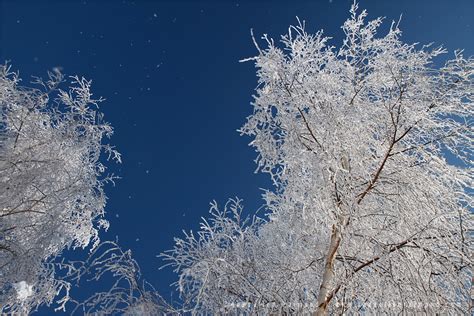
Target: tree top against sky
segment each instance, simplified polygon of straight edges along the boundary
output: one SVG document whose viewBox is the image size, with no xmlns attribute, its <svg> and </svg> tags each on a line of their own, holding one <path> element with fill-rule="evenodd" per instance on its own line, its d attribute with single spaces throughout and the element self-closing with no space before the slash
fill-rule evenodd
<svg viewBox="0 0 474 316">
<path fill-rule="evenodd" d="M 225 281 L 240 299 L 261 296 L 259 304 L 278 295 L 291 298 L 296 306 L 306 300 L 315 307 L 330 298 L 328 308 L 350 308 L 345 300 L 353 290 L 361 297 L 381 288 L 356 287 L 361 277 L 374 281 L 389 270 L 391 280 L 397 280 L 416 297 L 428 295 L 417 287 L 425 282 L 429 263 L 437 283 L 447 275 L 439 266 L 451 267 L 452 280 L 464 280 L 466 269 L 463 227 L 473 226 L 465 205 L 471 205 L 471 196 L 462 190 L 473 180 L 464 167 L 471 164 L 472 59 L 465 57 L 471 54 L 469 8 L 474 5 L 467 0 L 452 4 L 436 1 L 362 3 L 371 15 L 354 10 L 342 30 L 335 21 L 344 21 L 352 1 L 314 2 L 185 2 L 155 2 L 125 1 L 113 3 L 73 1 L 50 4 L 44 2 L 4 1 L 0 3 L 2 47 L 0 57 L 8 60 L 27 77 L 61 64 L 67 73 L 78 73 L 94 79 L 94 90 L 107 97 L 109 106 L 101 107 L 116 129 L 113 141 L 124 155 L 124 164 L 108 167 L 123 178 L 117 187 L 107 189 L 108 202 L 109 240 L 120 236 L 121 244 L 132 248 L 147 278 L 167 297 L 170 272 L 156 273 L 157 261 L 150 260 L 150 253 L 170 248 L 172 237 L 180 229 L 196 228 L 209 200 L 221 200 L 236 194 L 245 198 L 246 211 L 240 199 L 229 202 L 224 209 L 212 204 L 215 221 L 204 222 L 202 234 L 184 238 L 183 245 L 203 253 L 176 252 L 195 259 L 193 267 L 181 272 L 182 291 L 192 303 L 194 290 L 202 288 L 194 271 L 205 271 L 205 256 L 218 256 L 210 271 L 236 277 Z M 258 45 L 256 62 L 259 82 L 252 105 L 254 112 L 240 131 L 252 137 L 252 149 L 244 150 L 249 137 L 239 137 L 235 130 L 250 112 L 247 106 L 256 80 L 250 62 L 241 65 L 237 61 L 255 53 L 248 29 L 253 28 Z M 404 276 L 409 269 L 388 270 L 387 265 L 400 260 L 408 265 L 415 258 L 424 265 L 422 274 L 410 284 Z M 260 206 L 261 187 L 266 188 L 263 212 L 269 216 L 242 224 L 242 220 Z M 261 274 L 242 287 L 236 269 L 253 269 Z M 30 283 L 17 280 L 16 287 L 24 296 L 31 291 Z M 255 148 L 258 152 L 258 169 L 264 172 L 252 175 Z M 457 252 L 449 262 L 439 258 L 449 249 Z M 229 293 L 214 304 L 224 306 L 233 298 Z M 452 299 L 452 283 L 446 285 L 445 301 Z M 342 272 L 347 273 L 347 284 L 336 283 Z M 445 43 L 451 52 L 441 55 L 440 43 Z M 381 26 L 379 19 L 366 23 L 378 15 L 388 16 Z M 455 47 L 467 48 L 465 53 L 452 54 Z M 416 212 L 403 220 L 411 206 L 416 206 Z M 267 265 L 274 266 L 274 273 L 265 275 Z M 432 304 L 437 307 L 442 299 L 435 295 Z M 361 240 L 362 245 L 351 245 L 347 240 Z M 446 211 L 460 206 L 458 215 Z M 431 46 L 405 44 L 436 42 Z M 131 273 L 124 280 L 137 283 Z M 398 26 L 405 30 L 402 43 Z M 203 293 L 199 301 L 205 309 L 205 301 Z M 288 284 L 295 284 L 293 292 L 287 290 Z M 337 249 L 332 258 L 327 249 Z M 408 304 L 408 294 L 399 296 Z M 240 293 L 252 284 L 259 286 Z M 277 34 L 285 32 L 282 43 Z M 445 217 L 426 223 L 438 215 Z M 458 223 L 460 233 L 452 233 Z M 390 206 L 381 213 L 380 205 Z M 271 290 L 264 294 L 260 285 Z M 209 51 L 218 53 L 209 59 Z M 401 11 L 404 18 L 397 24 Z M 314 32 L 324 27 L 325 33 Z"/>
</svg>

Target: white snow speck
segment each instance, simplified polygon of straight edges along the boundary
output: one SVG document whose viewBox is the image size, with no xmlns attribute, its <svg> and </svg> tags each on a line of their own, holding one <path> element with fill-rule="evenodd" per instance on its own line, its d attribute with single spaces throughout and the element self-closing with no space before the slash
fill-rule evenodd
<svg viewBox="0 0 474 316">
<path fill-rule="evenodd" d="M 26 281 L 21 281 L 14 284 L 13 285 L 17 293 L 17 299 L 21 301 L 23 301 L 33 294 L 33 285 L 29 285 Z"/>
</svg>

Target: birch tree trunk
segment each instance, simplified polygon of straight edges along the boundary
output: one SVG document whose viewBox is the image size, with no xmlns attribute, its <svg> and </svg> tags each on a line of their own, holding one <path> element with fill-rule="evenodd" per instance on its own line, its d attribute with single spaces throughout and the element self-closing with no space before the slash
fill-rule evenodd
<svg viewBox="0 0 474 316">
<path fill-rule="evenodd" d="M 321 283 L 317 301 L 318 306 L 316 311 L 312 314 L 315 316 L 319 316 L 326 315 L 328 306 L 331 299 L 331 285 L 334 279 L 334 263 L 336 256 L 337 250 L 340 244 L 341 240 L 341 234 L 339 228 L 334 224 L 332 228 L 332 232 L 330 240 L 330 243 L 326 259 L 324 271 L 323 278 Z"/>
</svg>

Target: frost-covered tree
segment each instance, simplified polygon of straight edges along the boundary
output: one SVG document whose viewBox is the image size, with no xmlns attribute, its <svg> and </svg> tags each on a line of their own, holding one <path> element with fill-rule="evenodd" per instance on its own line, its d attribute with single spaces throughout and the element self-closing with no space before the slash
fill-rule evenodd
<svg viewBox="0 0 474 316">
<path fill-rule="evenodd" d="M 164 255 L 179 275 L 178 288 L 183 300 L 183 310 L 199 313 L 313 313 L 317 315 L 332 314 L 387 313 L 464 314 L 469 312 L 472 274 L 472 180 L 474 61 L 458 52 L 441 67 L 436 59 L 445 49 L 404 43 L 397 23 L 393 23 L 386 35 L 379 37 L 376 32 L 383 19 L 366 22 L 366 11 L 359 12 L 355 2 L 350 17 L 342 27 L 346 37 L 339 49 L 328 45 L 328 39 L 320 32 L 308 34 L 303 23 L 291 27 L 281 40 L 282 47 L 265 35 L 266 48 L 257 47 L 259 55 L 246 60 L 255 61 L 259 83 L 253 104 L 254 111 L 240 131 L 254 138 L 251 144 L 258 153 L 258 169 L 271 176 L 276 189 L 264 193 L 268 217 L 245 222 L 240 217 L 240 201 L 234 201 L 222 210 L 212 206 L 213 220 L 203 222 L 200 232 L 176 240 L 175 248 Z"/>
<path fill-rule="evenodd" d="M 45 303 L 50 304 L 60 291 L 64 294 L 62 304 L 67 300 L 70 283 L 56 275 L 57 266 L 50 261 L 67 248 L 84 248 L 92 242 L 92 249 L 99 244 L 98 231 L 101 227 L 107 228 L 108 224 L 104 217 L 105 196 L 103 189 L 104 183 L 114 178 L 105 175 L 105 166 L 99 161 L 103 152 L 116 160 L 120 162 L 120 155 L 110 146 L 103 143 L 103 138 L 112 135 L 112 128 L 102 120 L 102 115 L 97 109 L 98 100 L 93 99 L 90 89 L 90 81 L 77 77 L 72 78 L 71 87 L 66 92 L 59 88 L 65 77 L 57 70 L 51 72 L 47 81 L 38 80 L 39 88 L 28 88 L 20 86 L 20 79 L 16 73 L 11 72 L 9 65 L 2 65 L 0 71 L 0 313 L 27 313 Z"/>
<path fill-rule="evenodd" d="M 66 280 L 79 287 L 89 280 L 100 286 L 112 282 L 105 291 L 100 291 L 81 301 L 69 298 L 71 308 L 65 309 L 72 315 L 107 315 L 152 316 L 174 311 L 172 307 L 159 295 L 152 285 L 142 279 L 138 263 L 133 259 L 131 251 L 123 251 L 116 242 L 106 241 L 99 244 L 91 253 L 86 261 L 64 261 L 53 263 L 56 270 L 66 270 Z M 109 278 L 109 282 L 103 281 Z"/>
</svg>

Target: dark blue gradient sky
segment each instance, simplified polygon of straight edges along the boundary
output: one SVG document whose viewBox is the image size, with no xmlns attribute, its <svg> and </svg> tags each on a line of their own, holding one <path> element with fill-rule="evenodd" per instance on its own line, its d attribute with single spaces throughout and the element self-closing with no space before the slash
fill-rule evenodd
<svg viewBox="0 0 474 316">
<path fill-rule="evenodd" d="M 214 199 L 223 204 L 230 197 L 238 196 L 243 198 L 248 211 L 253 212 L 262 204 L 260 188 L 272 188 L 267 175 L 254 174 L 256 153 L 247 144 L 251 140 L 236 133 L 252 110 L 250 103 L 256 83 L 255 69 L 252 63 L 238 63 L 240 59 L 257 54 L 249 35 L 251 27 L 258 38 L 265 32 L 275 38 L 287 31 L 289 25 L 296 22 L 295 17 L 306 20 L 309 32 L 324 29 L 325 34 L 333 37 L 332 45 L 340 45 L 342 33 L 340 26 L 348 16 L 351 0 L 316 1 L 225 1 L 71 1 L 0 1 L 0 62 L 8 60 L 27 82 L 31 75 L 44 76 L 47 70 L 59 66 L 68 75 L 77 74 L 93 80 L 93 92 L 108 99 L 100 107 L 116 130 L 111 142 L 123 153 L 123 165 L 110 167 L 122 178 L 115 187 L 108 187 L 107 215 L 112 227 L 103 238 L 114 238 L 117 234 L 123 247 L 132 249 L 147 279 L 166 297 L 171 293 L 169 285 L 175 278 L 170 269 L 158 270 L 162 263 L 156 255 L 173 246 L 173 236 L 179 236 L 182 230 L 197 229 L 200 217 L 207 217 L 209 202 Z M 466 55 L 474 55 L 474 0 L 398 0 L 372 1 L 364 0 L 359 5 L 369 11 L 369 17 L 386 16 L 385 28 L 403 12 L 401 24 L 405 41 L 412 42 L 443 44 L 451 51 L 463 47 Z"/>
</svg>

